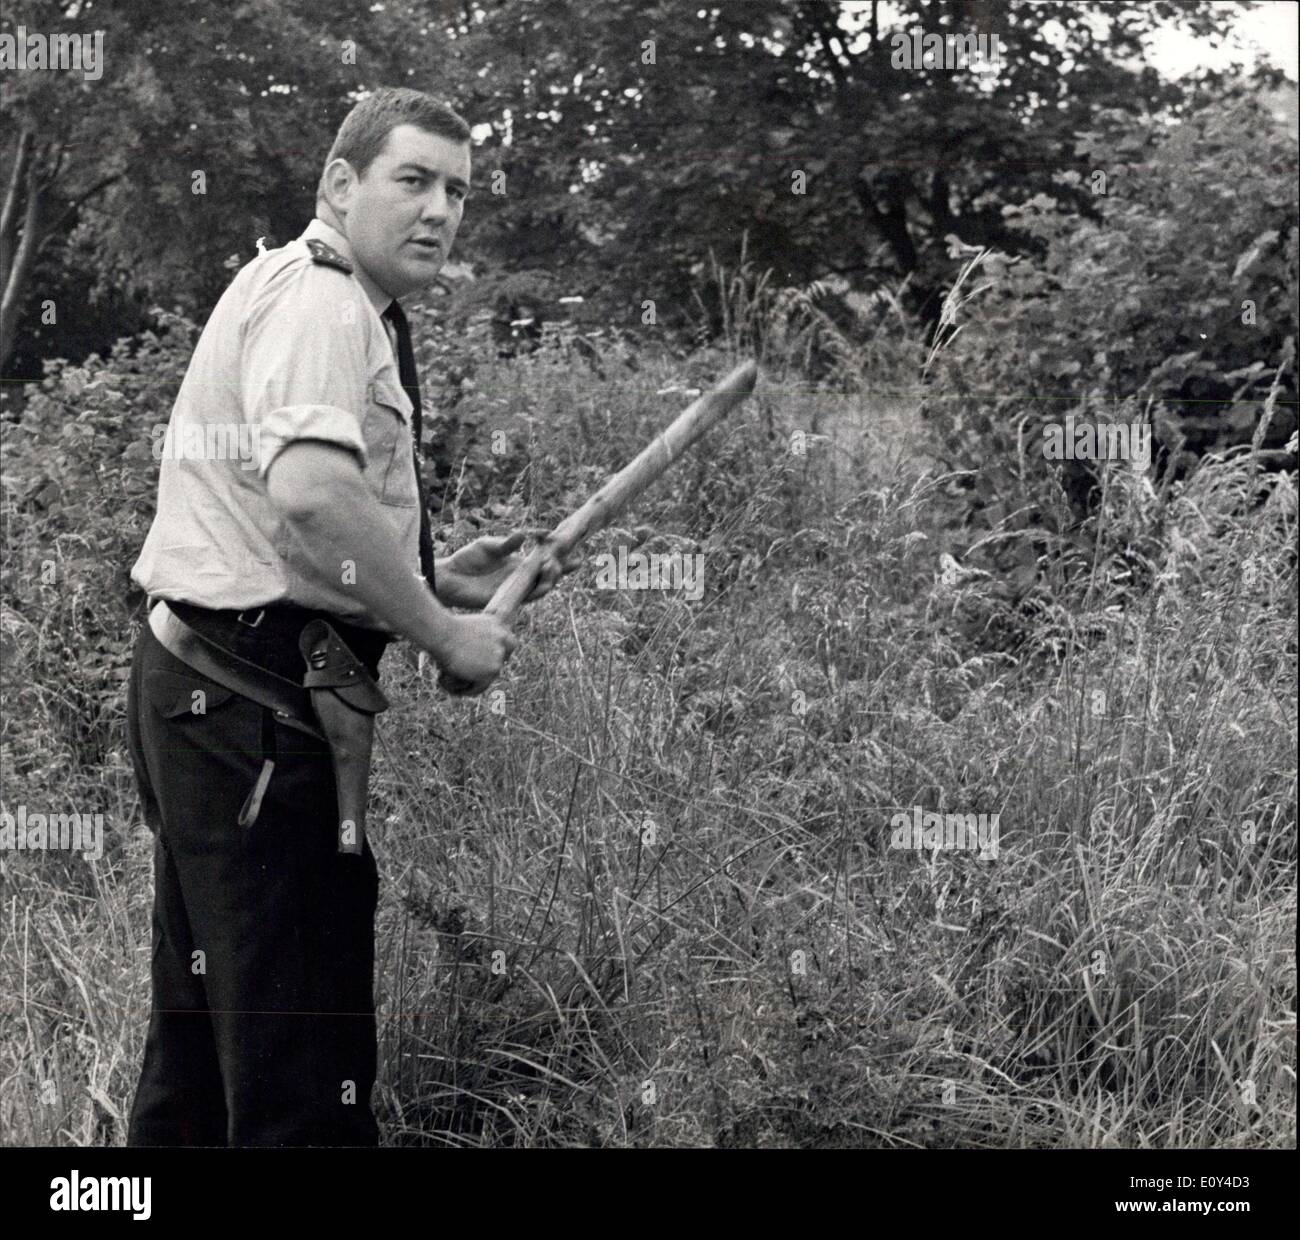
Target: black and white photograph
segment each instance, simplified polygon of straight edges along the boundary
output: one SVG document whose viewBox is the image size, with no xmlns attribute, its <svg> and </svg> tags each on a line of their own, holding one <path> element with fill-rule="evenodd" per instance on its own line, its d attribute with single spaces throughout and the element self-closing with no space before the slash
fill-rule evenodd
<svg viewBox="0 0 1300 1240">
<path fill-rule="evenodd" d="M 0 21 L 0 1151 L 35 1220 L 82 1212 L 169 1225 L 194 1220 L 193 1175 L 225 1175 L 220 1212 L 270 1176 L 349 1177 L 433 1177 L 448 1150 L 849 1150 L 935 1220 L 1005 1176 L 1023 1205 L 1103 1223 L 1125 1213 L 1261 1214 L 1296 1143 L 1298 4 L 1170 0 L 11 0 Z M 996 1150 L 993 1168 L 951 1154 Z"/>
</svg>

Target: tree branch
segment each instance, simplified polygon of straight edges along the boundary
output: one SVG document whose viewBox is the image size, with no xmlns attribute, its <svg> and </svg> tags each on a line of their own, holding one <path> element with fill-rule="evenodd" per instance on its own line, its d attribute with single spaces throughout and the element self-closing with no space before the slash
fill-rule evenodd
<svg viewBox="0 0 1300 1240">
<path fill-rule="evenodd" d="M 44 179 L 43 188 L 51 189 L 61 173 L 67 148 L 65 144 L 59 143 L 57 149 L 57 154 L 54 160 L 54 165 L 48 176 Z"/>
<path fill-rule="evenodd" d="M 13 350 L 17 332 L 17 315 L 26 297 L 28 283 L 36 260 L 45 196 L 45 192 L 38 179 L 34 163 L 28 162 L 26 181 L 26 195 L 22 235 L 17 245 L 14 260 L 8 269 L 3 294 L 0 298 L 0 368 L 7 362 Z"/>
<path fill-rule="evenodd" d="M 0 268 L 11 271 L 14 251 L 17 239 L 17 227 L 20 187 L 26 181 L 35 135 L 31 128 L 24 128 L 20 135 L 2 208 L 0 212 Z"/>
<path fill-rule="evenodd" d="M 74 213 L 91 198 L 97 195 L 110 186 L 122 179 L 122 173 L 115 173 L 101 179 L 84 192 L 67 202 L 63 210 L 47 231 L 46 239 L 58 233 Z"/>
<path fill-rule="evenodd" d="M 936 225 L 936 231 L 939 237 L 953 230 L 954 218 L 951 212 L 949 197 L 949 184 L 946 170 L 937 168 L 932 172 L 927 205 Z"/>
<path fill-rule="evenodd" d="M 853 183 L 853 191 L 869 220 L 887 243 L 903 275 L 912 273 L 917 267 L 917 253 L 907 225 L 905 200 L 900 199 L 892 202 L 887 211 L 881 211 L 876 204 L 872 187 L 864 180 L 860 178 Z"/>
</svg>

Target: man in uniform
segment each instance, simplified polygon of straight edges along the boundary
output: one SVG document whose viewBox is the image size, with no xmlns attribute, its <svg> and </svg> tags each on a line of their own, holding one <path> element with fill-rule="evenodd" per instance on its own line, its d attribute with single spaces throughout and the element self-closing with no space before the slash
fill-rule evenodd
<svg viewBox="0 0 1300 1240">
<path fill-rule="evenodd" d="M 430 284 L 449 255 L 470 185 L 470 128 L 453 110 L 417 91 L 388 88 L 353 107 L 337 134 L 318 188 L 316 217 L 297 241 L 258 256 L 238 273 L 207 322 L 173 408 L 161 467 L 158 512 L 131 576 L 150 597 L 150 615 L 135 648 L 127 703 L 131 749 L 147 821 L 156 838 L 152 958 L 153 1011 L 127 1139 L 131 1145 L 364 1145 L 378 1142 L 368 1098 L 377 1072 L 373 974 L 377 868 L 362 834 L 370 717 L 385 704 L 374 680 L 385 644 L 403 636 L 431 655 L 460 693 L 480 694 L 500 671 L 516 641 L 497 618 L 447 610 L 481 608 L 517 563 L 522 534 L 479 540 L 435 565 L 416 460 L 421 409 L 410 330 L 398 299 Z M 348 719 L 361 721 L 365 745 L 332 740 L 321 698 Z M 549 558 L 530 602 L 578 564 Z"/>
</svg>

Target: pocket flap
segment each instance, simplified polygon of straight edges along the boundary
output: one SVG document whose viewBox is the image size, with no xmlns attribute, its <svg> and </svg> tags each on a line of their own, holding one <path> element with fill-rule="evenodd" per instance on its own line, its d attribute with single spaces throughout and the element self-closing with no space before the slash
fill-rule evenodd
<svg viewBox="0 0 1300 1240">
<path fill-rule="evenodd" d="M 371 386 L 371 398 L 374 403 L 385 406 L 397 412 L 404 422 L 410 422 L 413 412 L 413 403 L 394 375 L 391 379 L 386 373 L 375 379 Z"/>
<path fill-rule="evenodd" d="M 234 697 L 232 691 L 196 673 L 186 674 L 163 670 L 151 670 L 146 677 L 146 690 L 149 701 L 167 718 L 183 715 L 202 716 Z"/>
</svg>

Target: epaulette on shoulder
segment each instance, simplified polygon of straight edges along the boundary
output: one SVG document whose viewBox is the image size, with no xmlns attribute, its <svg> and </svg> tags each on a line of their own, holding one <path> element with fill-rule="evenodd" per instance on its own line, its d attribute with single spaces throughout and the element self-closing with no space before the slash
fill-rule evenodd
<svg viewBox="0 0 1300 1240">
<path fill-rule="evenodd" d="M 308 239 L 306 243 L 314 263 L 335 268 L 347 274 L 351 274 L 353 270 L 351 263 L 326 243 L 317 239 Z"/>
</svg>

